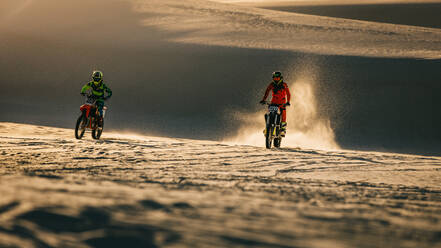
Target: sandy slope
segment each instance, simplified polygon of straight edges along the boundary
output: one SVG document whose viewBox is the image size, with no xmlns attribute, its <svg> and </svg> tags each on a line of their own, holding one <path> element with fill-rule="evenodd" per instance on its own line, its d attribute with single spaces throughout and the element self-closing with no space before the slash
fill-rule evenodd
<svg viewBox="0 0 441 248">
<path fill-rule="evenodd" d="M 88 136 L 80 141 L 74 139 L 72 130 L 0 122 L 0 246 L 35 247 L 57 246 L 62 247 L 105 247 L 121 245 L 133 247 L 224 247 L 239 246 L 262 247 L 436 247 L 441 245 L 441 215 L 440 158 L 378 153 L 366 153 L 351 151 L 328 151 L 293 149 L 269 150 L 251 146 L 233 146 L 214 142 L 113 134 L 105 133 L 101 141 L 94 141 Z"/>
</svg>

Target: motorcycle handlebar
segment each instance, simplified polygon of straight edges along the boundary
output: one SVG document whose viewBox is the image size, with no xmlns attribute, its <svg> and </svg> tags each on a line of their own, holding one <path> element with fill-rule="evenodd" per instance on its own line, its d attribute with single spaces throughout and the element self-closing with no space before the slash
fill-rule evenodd
<svg viewBox="0 0 441 248">
<path fill-rule="evenodd" d="M 285 104 L 276 104 L 266 101 L 263 103 L 268 106 L 272 106 L 270 105 L 277 106 L 285 106 Z"/>
<path fill-rule="evenodd" d="M 99 97 L 92 94 L 91 95 L 81 94 L 88 99 L 97 99 L 95 100 L 99 99 Z M 102 98 L 105 100 L 106 100 L 110 99 L 107 97 Z"/>
</svg>

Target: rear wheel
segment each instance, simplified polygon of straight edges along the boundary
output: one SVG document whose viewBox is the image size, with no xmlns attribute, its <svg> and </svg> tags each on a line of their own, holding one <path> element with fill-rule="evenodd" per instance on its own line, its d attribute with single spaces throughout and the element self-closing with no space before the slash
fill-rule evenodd
<svg viewBox="0 0 441 248">
<path fill-rule="evenodd" d="M 96 127 L 96 128 L 92 130 L 92 138 L 95 139 L 100 139 L 101 135 L 103 131 L 104 124 L 104 120 L 103 119 L 101 125 L 98 124 L 99 120 L 98 118 L 96 121 L 97 122 Z"/>
<path fill-rule="evenodd" d="M 75 135 L 76 139 L 81 139 L 83 136 L 84 135 L 87 123 L 87 119 L 85 118 L 83 114 L 82 115 L 81 114 L 77 120 L 75 128 Z"/>
<path fill-rule="evenodd" d="M 266 128 L 266 132 L 265 136 L 266 142 L 266 148 L 269 149 L 271 148 L 272 142 L 272 136 L 273 128 L 275 127 L 270 126 Z"/>
</svg>

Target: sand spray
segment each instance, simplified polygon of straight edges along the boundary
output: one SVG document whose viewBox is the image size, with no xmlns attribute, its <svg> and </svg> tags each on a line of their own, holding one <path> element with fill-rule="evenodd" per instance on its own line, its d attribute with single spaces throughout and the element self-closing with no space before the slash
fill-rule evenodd
<svg viewBox="0 0 441 248">
<path fill-rule="evenodd" d="M 335 141 L 335 136 L 330 123 L 329 119 L 320 116 L 317 110 L 317 104 L 314 89 L 314 77 L 301 76 L 292 80 L 285 78 L 286 82 L 290 83 L 289 86 L 292 96 L 291 101 L 291 106 L 287 107 L 287 122 L 288 124 L 286 137 L 282 141 L 282 147 L 296 147 L 312 149 L 335 150 L 339 149 L 338 145 Z M 263 132 L 265 125 L 264 115 L 266 111 L 266 106 L 262 106 L 262 110 L 255 113 L 236 113 L 234 117 L 241 124 L 238 129 L 237 134 L 224 140 L 229 143 L 261 146 L 265 146 L 265 140 Z M 302 75 L 312 75 L 309 73 L 299 74 Z"/>
</svg>

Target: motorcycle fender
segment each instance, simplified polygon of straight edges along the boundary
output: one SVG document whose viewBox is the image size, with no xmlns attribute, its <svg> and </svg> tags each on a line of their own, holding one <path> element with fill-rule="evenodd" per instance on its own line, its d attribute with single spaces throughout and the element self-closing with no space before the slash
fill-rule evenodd
<svg viewBox="0 0 441 248">
<path fill-rule="evenodd" d="M 81 106 L 80 109 L 82 112 L 86 114 L 86 117 L 90 117 L 89 116 L 91 108 L 91 106 L 86 104 L 85 104 Z"/>
<path fill-rule="evenodd" d="M 275 122 L 276 115 L 274 113 L 270 113 L 268 116 L 268 123 L 271 124 L 269 123 L 273 124 L 277 124 Z"/>
<path fill-rule="evenodd" d="M 85 111 L 88 107 L 88 105 L 84 104 L 80 106 L 80 110 L 83 111 Z"/>
</svg>

